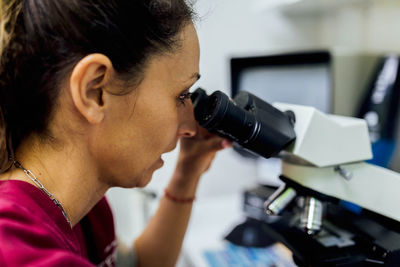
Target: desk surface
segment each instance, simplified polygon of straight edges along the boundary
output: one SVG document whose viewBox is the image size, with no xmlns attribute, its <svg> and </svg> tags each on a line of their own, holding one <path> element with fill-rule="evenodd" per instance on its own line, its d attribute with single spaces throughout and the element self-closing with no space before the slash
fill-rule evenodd
<svg viewBox="0 0 400 267">
<path fill-rule="evenodd" d="M 232 254 L 232 251 L 238 251 L 238 254 L 247 253 L 240 248 L 232 247 L 224 238 L 231 230 L 245 219 L 242 210 L 242 194 L 234 194 L 216 197 L 210 197 L 202 199 L 197 199 L 193 209 L 192 215 L 185 239 L 182 252 L 185 263 L 180 265 L 185 267 L 190 266 L 198 267 L 227 266 L 253 266 L 255 265 L 241 264 L 237 263 L 237 258 L 235 264 L 221 263 L 217 265 L 211 256 L 225 253 L 224 257 L 230 257 L 225 254 Z M 282 257 L 282 260 L 274 260 L 275 266 L 295 266 L 291 260 L 291 255 L 289 251 L 281 245 L 278 244 L 270 248 L 266 253 L 271 252 L 275 257 Z M 254 254 L 254 250 L 250 250 L 250 254 Z M 269 266 L 268 264 L 261 266 Z M 244 259 L 243 262 L 248 260 Z"/>
</svg>

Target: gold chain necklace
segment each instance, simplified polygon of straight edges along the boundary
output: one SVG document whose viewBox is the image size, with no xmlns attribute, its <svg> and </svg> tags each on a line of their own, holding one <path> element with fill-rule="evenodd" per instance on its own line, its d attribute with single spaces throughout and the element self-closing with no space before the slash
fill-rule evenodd
<svg viewBox="0 0 400 267">
<path fill-rule="evenodd" d="M 14 165 L 25 173 L 27 177 L 31 179 L 38 188 L 46 194 L 61 211 L 66 220 L 72 229 L 72 226 L 69 218 L 64 208 L 60 202 L 55 198 L 53 194 L 50 193 L 36 177 L 30 170 L 24 168 L 18 161 L 14 161 Z"/>
</svg>

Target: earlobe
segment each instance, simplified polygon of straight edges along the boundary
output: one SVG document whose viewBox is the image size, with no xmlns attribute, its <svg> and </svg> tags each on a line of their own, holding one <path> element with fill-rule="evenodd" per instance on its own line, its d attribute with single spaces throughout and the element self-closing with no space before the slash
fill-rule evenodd
<svg viewBox="0 0 400 267">
<path fill-rule="evenodd" d="M 109 85 L 111 76 L 113 69 L 112 64 L 109 58 L 102 54 L 90 54 L 79 61 L 74 68 L 71 74 L 69 88 L 73 103 L 76 108 L 89 123 L 94 124 L 101 122 L 104 117 L 104 102 L 103 91 L 105 87 Z"/>
</svg>

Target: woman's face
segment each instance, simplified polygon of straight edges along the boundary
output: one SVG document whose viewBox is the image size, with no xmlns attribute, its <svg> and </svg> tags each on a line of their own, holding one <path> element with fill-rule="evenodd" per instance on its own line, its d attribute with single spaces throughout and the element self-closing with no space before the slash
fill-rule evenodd
<svg viewBox="0 0 400 267">
<path fill-rule="evenodd" d="M 181 33 L 182 45 L 175 53 L 153 56 L 145 70 L 144 78 L 140 85 L 127 95 L 121 96 L 110 96 L 112 112 L 105 117 L 104 125 L 93 140 L 92 145 L 95 149 L 95 155 L 104 181 L 112 186 L 132 187 L 137 186 L 141 187 L 146 185 L 151 179 L 153 172 L 163 165 L 161 155 L 174 149 L 180 137 L 189 137 L 196 134 L 196 124 L 193 113 L 193 107 L 190 99 L 182 100 L 189 89 L 199 79 L 199 46 L 196 32 L 192 24 L 183 29 Z"/>
</svg>

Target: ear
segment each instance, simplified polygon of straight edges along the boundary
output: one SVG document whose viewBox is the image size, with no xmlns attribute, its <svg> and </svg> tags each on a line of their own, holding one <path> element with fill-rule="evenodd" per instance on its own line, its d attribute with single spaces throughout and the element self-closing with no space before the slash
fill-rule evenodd
<svg viewBox="0 0 400 267">
<path fill-rule="evenodd" d="M 112 64 L 109 58 L 102 54 L 90 54 L 79 61 L 74 68 L 71 74 L 69 88 L 73 102 L 76 108 L 89 123 L 94 124 L 101 122 L 104 118 L 103 99 L 104 87 L 109 84 L 113 70 Z"/>
</svg>

